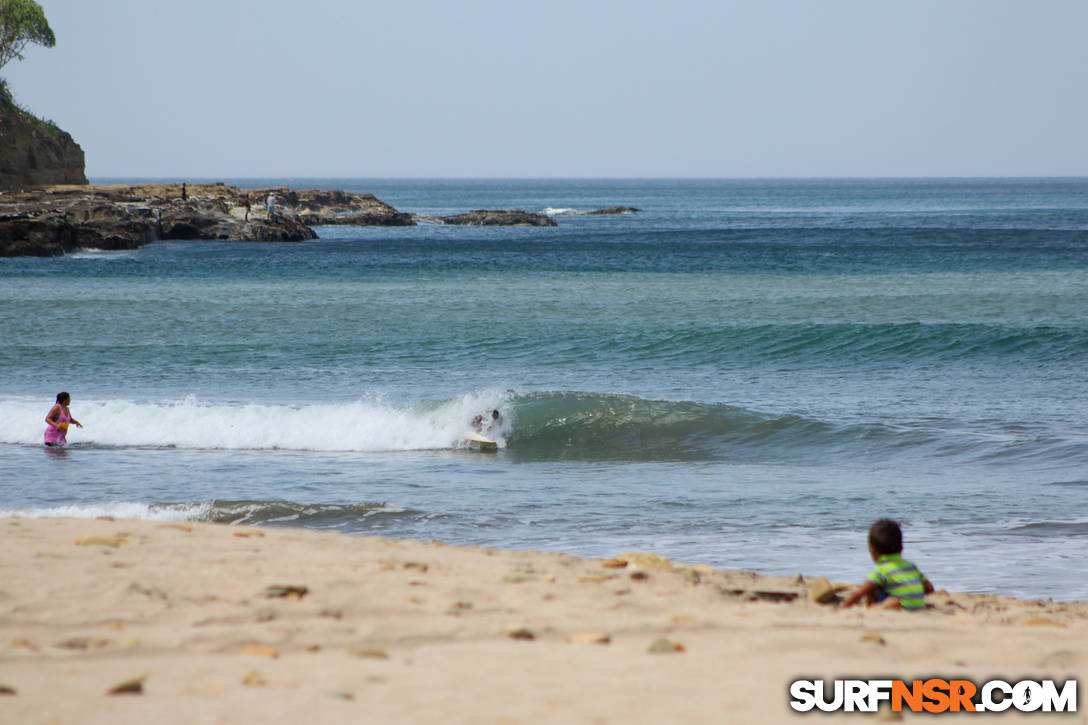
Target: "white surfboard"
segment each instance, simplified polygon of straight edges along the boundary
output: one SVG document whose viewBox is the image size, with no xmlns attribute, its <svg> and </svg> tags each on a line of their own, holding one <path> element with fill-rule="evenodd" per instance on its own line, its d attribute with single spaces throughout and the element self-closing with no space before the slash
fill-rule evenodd
<svg viewBox="0 0 1088 725">
<path fill-rule="evenodd" d="M 498 446 L 496 441 L 475 433 L 470 433 L 465 436 L 466 446 L 471 450 L 479 452 L 497 452 Z"/>
</svg>

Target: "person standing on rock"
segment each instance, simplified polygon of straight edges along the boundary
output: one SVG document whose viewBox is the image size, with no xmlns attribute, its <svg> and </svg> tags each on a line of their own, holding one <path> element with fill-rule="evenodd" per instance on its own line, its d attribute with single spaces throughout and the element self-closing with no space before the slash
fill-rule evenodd
<svg viewBox="0 0 1088 725">
<path fill-rule="evenodd" d="M 183 201 L 187 201 L 187 192 L 186 183 L 183 182 L 181 189 L 181 197 Z"/>
<path fill-rule="evenodd" d="M 248 223 L 248 218 L 250 213 L 251 207 L 251 201 L 247 193 L 244 197 L 244 206 L 245 212 L 244 221 Z"/>
<path fill-rule="evenodd" d="M 268 217 L 270 220 L 275 211 L 275 194 L 270 192 L 266 200 L 267 212 Z"/>
</svg>

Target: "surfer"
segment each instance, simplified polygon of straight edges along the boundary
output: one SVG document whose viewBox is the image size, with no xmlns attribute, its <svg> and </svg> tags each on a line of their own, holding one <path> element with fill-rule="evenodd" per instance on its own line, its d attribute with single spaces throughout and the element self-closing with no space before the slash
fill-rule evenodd
<svg viewBox="0 0 1088 725">
<path fill-rule="evenodd" d="M 502 422 L 502 417 L 498 409 L 493 409 L 490 414 L 489 419 L 484 414 L 480 414 L 474 417 L 471 424 L 472 428 L 478 432 L 491 431 L 500 427 Z"/>
<path fill-rule="evenodd" d="M 47 414 L 45 421 L 47 425 L 44 435 L 44 444 L 49 447 L 62 447 L 67 444 L 66 433 L 70 423 L 82 428 L 81 423 L 72 417 L 68 407 L 71 399 L 69 393 L 61 392 L 56 397 L 56 403 Z"/>
</svg>

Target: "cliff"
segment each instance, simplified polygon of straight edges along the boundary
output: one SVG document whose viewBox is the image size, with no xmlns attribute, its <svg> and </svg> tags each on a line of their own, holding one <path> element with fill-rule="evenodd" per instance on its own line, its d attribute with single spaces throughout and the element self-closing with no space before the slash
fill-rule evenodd
<svg viewBox="0 0 1088 725">
<path fill-rule="evenodd" d="M 0 79 L 0 190 L 22 189 L 59 184 L 87 184 L 84 168 L 84 152 L 71 136 L 50 122 L 41 120 L 21 109 L 15 104 L 4 82 Z"/>
</svg>

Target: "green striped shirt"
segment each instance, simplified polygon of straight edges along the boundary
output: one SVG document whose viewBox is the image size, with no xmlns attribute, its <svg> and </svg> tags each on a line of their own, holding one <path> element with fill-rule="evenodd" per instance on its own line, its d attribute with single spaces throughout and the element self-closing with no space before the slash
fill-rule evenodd
<svg viewBox="0 0 1088 725">
<path fill-rule="evenodd" d="M 902 609 L 925 609 L 924 593 L 924 577 L 914 564 L 902 558 L 901 554 L 887 554 L 879 557 L 876 563 L 876 567 L 868 576 L 868 580 L 876 584 L 888 595 L 899 599 Z"/>
</svg>

